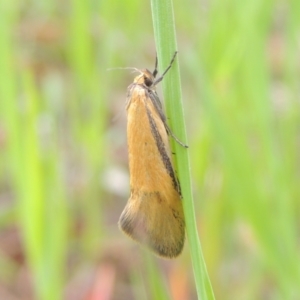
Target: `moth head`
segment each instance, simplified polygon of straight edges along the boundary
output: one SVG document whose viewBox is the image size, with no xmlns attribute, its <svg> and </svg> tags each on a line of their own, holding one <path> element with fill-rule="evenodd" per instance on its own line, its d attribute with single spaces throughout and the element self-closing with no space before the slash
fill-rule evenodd
<svg viewBox="0 0 300 300">
<path fill-rule="evenodd" d="M 141 74 L 134 78 L 134 83 L 147 86 L 147 87 L 151 87 L 152 86 L 154 81 L 154 77 L 152 73 L 147 69 L 142 69 L 144 70 L 139 70 L 140 73 Z"/>
</svg>

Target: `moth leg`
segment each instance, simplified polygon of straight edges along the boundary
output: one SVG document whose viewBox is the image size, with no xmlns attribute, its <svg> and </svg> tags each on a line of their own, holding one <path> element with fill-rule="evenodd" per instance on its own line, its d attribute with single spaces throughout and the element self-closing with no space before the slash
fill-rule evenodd
<svg viewBox="0 0 300 300">
<path fill-rule="evenodd" d="M 164 123 L 165 127 L 168 134 L 172 136 L 176 142 L 185 148 L 188 148 L 188 145 L 185 144 L 178 139 L 171 130 L 166 123 L 165 121 Z"/>
</svg>

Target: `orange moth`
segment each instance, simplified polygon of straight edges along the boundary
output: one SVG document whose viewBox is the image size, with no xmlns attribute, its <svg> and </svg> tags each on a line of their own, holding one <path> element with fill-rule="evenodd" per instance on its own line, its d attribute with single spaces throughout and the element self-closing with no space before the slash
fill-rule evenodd
<svg viewBox="0 0 300 300">
<path fill-rule="evenodd" d="M 178 256 L 183 248 L 185 237 L 185 223 L 182 205 L 180 185 L 173 166 L 169 140 L 169 134 L 183 146 L 187 147 L 178 140 L 171 131 L 166 122 L 166 117 L 162 109 L 162 105 L 155 89 L 156 85 L 161 81 L 170 68 L 175 59 L 177 53 L 176 51 L 170 64 L 161 77 L 155 79 L 157 72 L 157 58 L 154 72 L 152 74 L 148 69 L 140 70 L 136 69 L 140 74 L 135 78 L 133 83 L 128 88 L 126 107 L 127 113 L 127 130 L 131 195 L 120 217 L 119 226 L 125 233 L 135 240 L 146 245 L 155 253 L 162 257 L 171 258 Z"/>
</svg>

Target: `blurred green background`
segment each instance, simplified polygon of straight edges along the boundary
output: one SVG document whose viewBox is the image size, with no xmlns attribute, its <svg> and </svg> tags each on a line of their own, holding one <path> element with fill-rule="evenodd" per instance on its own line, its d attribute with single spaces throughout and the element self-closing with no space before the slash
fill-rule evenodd
<svg viewBox="0 0 300 300">
<path fill-rule="evenodd" d="M 150 2 L 133 0 L 123 1 L 17 1 L 1 0 L 0 8 L 0 299 L 197 299 L 187 242 L 181 257 L 171 261 L 161 260 L 145 253 L 118 230 L 117 221 L 129 195 L 129 182 L 126 141 L 126 116 L 125 109 L 126 89 L 135 76 L 126 70 L 106 70 L 117 67 L 153 68 L 156 54 L 153 33 Z M 183 96 L 198 226 L 205 259 L 216 299 L 300 299 L 299 221 L 300 211 L 300 145 L 299 74 L 300 1 L 251 0 L 175 1 L 174 5 Z"/>
</svg>

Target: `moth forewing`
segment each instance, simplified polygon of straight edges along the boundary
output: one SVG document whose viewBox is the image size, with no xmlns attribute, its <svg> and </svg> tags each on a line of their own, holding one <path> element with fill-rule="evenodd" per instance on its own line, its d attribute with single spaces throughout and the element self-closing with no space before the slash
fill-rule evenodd
<svg viewBox="0 0 300 300">
<path fill-rule="evenodd" d="M 155 90 L 153 74 L 147 70 L 142 70 L 140 75 L 135 78 L 133 84 L 129 86 L 127 104 L 127 130 L 131 195 L 124 210 L 121 215 L 119 222 L 120 228 L 127 234 L 135 240 L 146 245 L 156 253 L 161 256 L 170 258 L 178 256 L 181 252 L 184 244 L 185 234 L 185 224 L 180 192 L 180 187 L 173 167 L 165 116 L 162 110 L 161 104 Z"/>
</svg>

